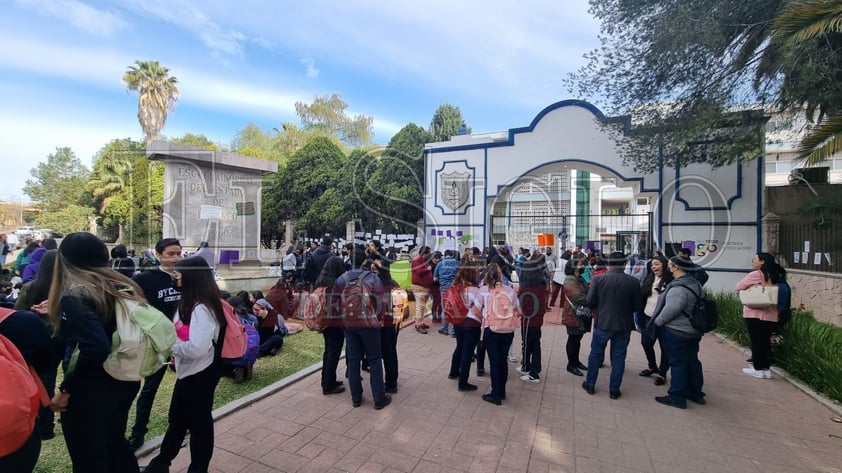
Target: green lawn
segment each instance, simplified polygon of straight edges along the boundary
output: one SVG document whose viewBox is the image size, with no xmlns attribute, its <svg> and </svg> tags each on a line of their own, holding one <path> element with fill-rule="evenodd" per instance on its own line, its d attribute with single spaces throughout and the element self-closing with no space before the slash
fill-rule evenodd
<svg viewBox="0 0 842 473">
<path fill-rule="evenodd" d="M 320 361 L 323 353 L 323 337 L 319 333 L 306 331 L 287 337 L 282 350 L 277 356 L 260 358 L 256 363 L 252 380 L 238 385 L 228 378 L 222 378 L 215 392 L 215 409 L 261 389 Z M 34 471 L 38 473 L 68 473 L 72 471 L 60 425 L 57 423 L 56 438 L 42 443 L 42 449 L 39 462 Z M 176 378 L 173 372 L 168 372 L 161 384 L 153 408 L 146 440 L 163 434 L 167 426 L 167 415 L 172 389 Z M 130 413 L 128 429 L 130 429 L 134 419 L 134 407 Z"/>
</svg>

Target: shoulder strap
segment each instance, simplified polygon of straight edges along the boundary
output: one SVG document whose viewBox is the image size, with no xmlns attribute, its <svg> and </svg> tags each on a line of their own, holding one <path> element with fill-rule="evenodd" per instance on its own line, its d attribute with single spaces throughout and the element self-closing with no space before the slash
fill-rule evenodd
<svg viewBox="0 0 842 473">
<path fill-rule="evenodd" d="M 17 311 L 16 310 L 5 308 L 0 307 L 0 323 L 2 323 L 7 318 Z"/>
</svg>

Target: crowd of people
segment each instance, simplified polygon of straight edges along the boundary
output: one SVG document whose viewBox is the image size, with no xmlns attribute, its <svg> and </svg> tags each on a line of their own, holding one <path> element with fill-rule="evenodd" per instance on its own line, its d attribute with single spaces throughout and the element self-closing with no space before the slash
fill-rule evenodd
<svg viewBox="0 0 842 473">
<path fill-rule="evenodd" d="M 190 472 L 208 472 L 214 445 L 212 410 L 214 394 L 221 376 L 250 377 L 250 365 L 232 370 L 220 361 L 221 342 L 228 327 L 223 305 L 230 303 L 244 324 L 252 324 L 259 335 L 259 356 L 273 356 L 283 347 L 283 318 L 291 314 L 294 297 L 292 285 L 297 278 L 324 301 L 322 395 L 337 395 L 347 391 L 338 373 L 343 344 L 346 352 L 345 376 L 352 406 L 360 407 L 364 402 L 363 371 L 368 372 L 371 402 L 376 411 L 388 407 L 399 388 L 398 334 L 405 320 L 420 336 L 429 334 L 427 305 L 440 333 L 455 339 L 448 375 L 460 392 L 475 392 L 479 386 L 470 382 L 472 364 L 476 363 L 476 376 L 484 376 L 487 354 L 491 389 L 480 397 L 495 406 L 505 402 L 510 361 L 522 382 L 542 383 L 541 331 L 545 313 L 558 305 L 567 331 L 567 373 L 584 378 L 581 387 L 589 394 L 597 393 L 597 380 L 610 344 L 609 398 L 620 398 L 627 350 L 633 331 L 638 331 L 648 367 L 639 373 L 669 387 L 665 395 L 654 397 L 656 402 L 684 410 L 688 401 L 705 405 L 703 368 L 698 355 L 702 333 L 688 321 L 704 292 L 707 273 L 690 259 L 688 252 L 667 257 L 661 253 L 632 266 L 624 253 L 598 254 L 571 247 L 556 258 L 550 248 L 512 251 L 506 247 L 437 252 L 422 246 L 410 263 L 416 311 L 410 320 L 405 292 L 391 276 L 393 258 L 376 242 L 346 245 L 337 251 L 329 235 L 306 253 L 303 263 L 283 260 L 283 275 L 265 297 L 261 291 L 245 292 L 230 298 L 217 288 L 212 264 L 202 253 L 185 258 L 178 239 L 161 239 L 145 265 L 130 265 L 131 254 L 120 244 L 111 249 L 90 233 L 71 233 L 59 244 L 45 240 L 29 250 L 13 268 L 18 278 L 34 267 L 13 301 L 14 312 L 0 323 L 0 334 L 13 343 L 41 381 L 52 402 L 40 409 L 33 432 L 8 454 L 0 456 L 0 472 L 32 472 L 42 443 L 55 435 L 55 413 L 61 413 L 62 430 L 75 472 L 166 472 L 190 432 Z M 178 338 L 172 348 L 173 359 L 141 382 L 115 379 L 102 367 L 113 348 L 116 306 L 127 301 L 151 305 L 173 322 Z M 175 367 L 176 379 L 170 402 L 167 428 L 160 451 L 145 468 L 139 467 L 134 452 L 143 444 L 155 396 L 166 370 Z M 742 371 L 756 378 L 771 379 L 771 337 L 777 322 L 777 310 L 746 307 L 744 313 L 751 341 L 752 366 Z M 759 253 L 752 259 L 752 271 L 736 285 L 736 290 L 785 282 L 785 272 L 768 253 Z M 580 354 L 583 337 L 592 333 L 585 364 Z M 125 438 L 131 405 L 137 406 L 129 437 Z M 516 332 L 520 334 L 519 357 L 512 354 Z M 59 365 L 64 372 L 57 385 Z"/>
</svg>

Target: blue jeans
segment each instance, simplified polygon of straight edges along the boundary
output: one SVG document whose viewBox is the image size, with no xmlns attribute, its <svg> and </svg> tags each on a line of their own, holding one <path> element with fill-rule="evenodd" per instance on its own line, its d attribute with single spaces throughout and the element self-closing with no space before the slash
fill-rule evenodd
<svg viewBox="0 0 842 473">
<path fill-rule="evenodd" d="M 701 399 L 706 395 L 702 392 L 703 378 L 702 365 L 698 358 L 699 347 L 701 338 L 684 338 L 667 328 L 662 331 L 661 340 L 664 345 L 672 375 L 668 394 L 673 403 L 684 406 L 687 399 Z"/>
<path fill-rule="evenodd" d="M 370 384 L 374 403 L 382 403 L 385 398 L 385 387 L 382 360 L 380 327 L 345 327 L 346 345 L 346 357 L 348 365 L 348 378 L 352 401 L 361 401 L 363 391 L 361 373 L 361 364 L 364 353 L 369 363 L 370 371 Z"/>
<path fill-rule="evenodd" d="M 513 333 L 506 334 L 492 332 L 488 327 L 484 331 L 484 344 L 488 353 L 491 384 L 491 397 L 498 399 L 502 399 L 506 397 L 506 384 L 508 376 L 508 371 L 507 354 L 514 337 Z"/>
<path fill-rule="evenodd" d="M 605 353 L 605 349 L 609 341 L 611 342 L 610 352 L 611 362 L 611 370 L 609 384 L 609 392 L 615 392 L 619 391 L 623 379 L 627 349 L 630 339 L 631 331 L 611 331 L 594 328 L 592 334 L 591 349 L 588 360 L 588 367 L 586 381 L 588 385 L 595 386 L 597 380 L 599 367 L 603 362 Z"/>
<path fill-rule="evenodd" d="M 459 387 L 465 387 L 468 383 L 469 374 L 472 356 L 479 340 L 481 332 L 481 328 L 477 326 L 461 326 L 454 327 L 456 336 L 456 347 L 452 355 L 449 375 L 459 377 Z"/>
</svg>

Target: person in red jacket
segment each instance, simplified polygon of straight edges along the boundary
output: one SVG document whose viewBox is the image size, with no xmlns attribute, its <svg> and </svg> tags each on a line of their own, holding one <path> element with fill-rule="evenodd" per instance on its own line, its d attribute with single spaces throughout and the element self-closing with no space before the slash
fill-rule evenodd
<svg viewBox="0 0 842 473">
<path fill-rule="evenodd" d="M 415 321 L 415 328 L 419 333 L 426 334 L 429 327 L 424 321 L 427 302 L 431 296 L 431 289 L 433 285 L 433 273 L 430 265 L 431 255 L 431 249 L 426 246 L 421 246 L 419 253 L 411 262 L 411 270 L 412 290 L 415 300 L 415 308 L 416 312 Z"/>
</svg>

